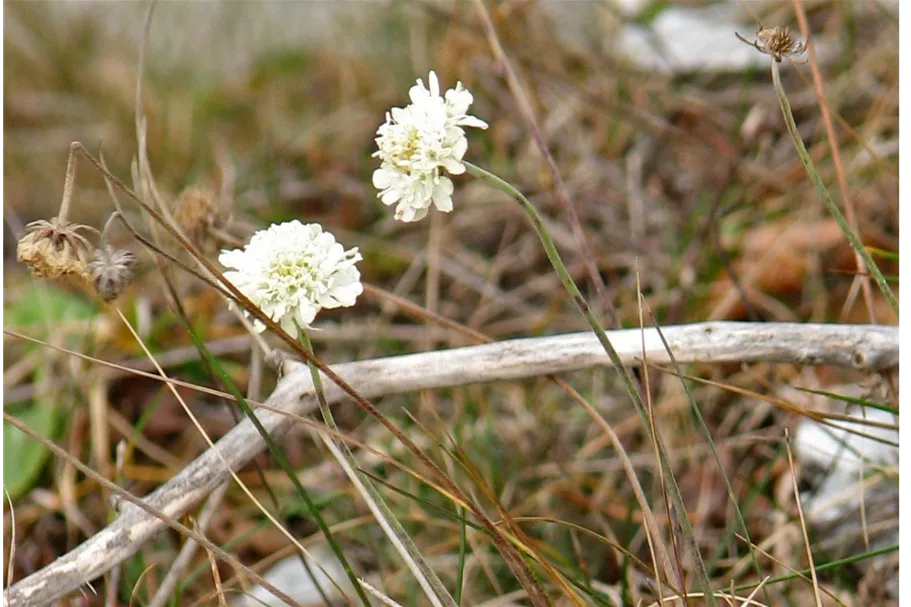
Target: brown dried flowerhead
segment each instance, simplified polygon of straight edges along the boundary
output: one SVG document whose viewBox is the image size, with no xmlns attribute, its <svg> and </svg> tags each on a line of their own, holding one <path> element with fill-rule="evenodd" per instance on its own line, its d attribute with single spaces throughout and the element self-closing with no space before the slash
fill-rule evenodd
<svg viewBox="0 0 911 607">
<path fill-rule="evenodd" d="M 83 280 L 88 280 L 88 271 L 86 260 L 94 247 L 80 232 L 85 230 L 95 231 L 92 227 L 73 223 L 54 217 L 50 221 L 44 220 L 33 221 L 26 226 L 26 233 L 19 241 L 17 247 L 17 259 L 27 265 L 36 276 L 44 278 L 59 279 L 70 277 L 76 277 Z"/>
<path fill-rule="evenodd" d="M 89 265 L 92 281 L 96 291 L 104 301 L 111 301 L 117 298 L 131 283 L 134 275 L 135 255 L 127 250 L 116 249 L 105 243 L 101 248 L 95 251 L 94 259 Z"/>
<path fill-rule="evenodd" d="M 212 238 L 208 238 L 212 228 L 219 228 L 224 226 L 227 218 L 224 210 L 209 190 L 193 186 L 190 186 L 183 191 L 177 201 L 174 215 L 178 224 L 193 244 L 202 248 Z"/>
<path fill-rule="evenodd" d="M 757 40 L 751 42 L 735 32 L 736 36 L 742 41 L 753 46 L 762 53 L 772 56 L 776 62 L 781 62 L 783 57 L 787 57 L 799 55 L 805 52 L 808 44 L 799 41 L 794 38 L 787 27 L 766 28 L 760 24 L 757 34 Z"/>
</svg>

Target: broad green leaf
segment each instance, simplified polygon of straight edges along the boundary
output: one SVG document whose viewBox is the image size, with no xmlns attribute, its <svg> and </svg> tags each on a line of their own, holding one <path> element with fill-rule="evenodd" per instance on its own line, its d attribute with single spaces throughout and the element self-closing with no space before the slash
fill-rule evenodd
<svg viewBox="0 0 911 607">
<path fill-rule="evenodd" d="M 3 483 L 13 501 L 19 498 L 30 489 L 40 476 L 50 453 L 40 444 L 9 424 L 3 423 Z M 58 417 L 58 407 L 44 403 L 33 403 L 24 407 L 18 407 L 11 414 L 43 436 L 52 437 L 56 429 Z"/>
<path fill-rule="evenodd" d="M 89 319 L 99 312 L 96 305 L 85 297 L 62 289 L 40 280 L 27 280 L 17 287 L 18 296 L 12 301 L 5 301 L 4 322 L 6 326 L 41 339 L 68 321 Z M 10 425 L 3 424 L 3 482 L 13 500 L 25 494 L 39 478 L 47 461 L 49 453 L 45 448 Z M 38 433 L 52 440 L 58 439 L 60 411 L 56 403 L 40 399 L 24 404 L 6 408 L 9 413 L 22 421 Z M 39 364 L 35 371 L 35 384 L 42 385 L 41 377 L 47 373 L 47 365 Z M 30 351 L 43 346 L 23 341 L 23 348 Z M 83 338 L 77 334 L 74 339 Z"/>
</svg>

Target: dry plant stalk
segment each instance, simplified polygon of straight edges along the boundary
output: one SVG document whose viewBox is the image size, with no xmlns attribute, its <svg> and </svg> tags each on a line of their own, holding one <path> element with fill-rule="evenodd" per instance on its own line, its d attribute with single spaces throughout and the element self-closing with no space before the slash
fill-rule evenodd
<svg viewBox="0 0 911 607">
<path fill-rule="evenodd" d="M 88 259 L 94 249 L 93 245 L 79 232 L 85 231 L 98 233 L 95 229 L 85 225 L 70 222 L 68 218 L 75 182 L 76 159 L 74 151 L 71 146 L 66 173 L 63 196 L 57 216 L 49 220 L 36 220 L 26 225 L 26 233 L 19 241 L 17 247 L 17 259 L 29 267 L 35 276 L 55 280 L 74 280 L 85 285 L 89 282 Z"/>
</svg>

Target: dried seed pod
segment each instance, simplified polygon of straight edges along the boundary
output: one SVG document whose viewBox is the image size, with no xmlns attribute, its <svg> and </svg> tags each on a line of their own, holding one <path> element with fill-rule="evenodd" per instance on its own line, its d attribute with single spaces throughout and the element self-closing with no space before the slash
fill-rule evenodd
<svg viewBox="0 0 911 607">
<path fill-rule="evenodd" d="M 19 241 L 17 247 L 17 259 L 28 266 L 35 276 L 57 280 L 70 277 L 88 280 L 88 269 L 85 261 L 93 247 L 80 231 L 94 229 L 88 226 L 73 223 L 55 217 L 49 221 L 40 220 L 29 223 L 26 227 L 26 233 Z"/>
<path fill-rule="evenodd" d="M 772 56 L 777 62 L 781 62 L 782 57 L 802 54 L 806 49 L 806 44 L 797 41 L 791 34 L 788 27 L 777 27 L 773 28 L 762 28 L 757 32 L 757 36 L 761 50 L 766 53 Z"/>
<path fill-rule="evenodd" d="M 174 215 L 177 222 L 186 235 L 195 245 L 205 249 L 207 243 L 211 241 L 209 232 L 213 228 L 222 228 L 226 222 L 226 214 L 210 190 L 199 187 L 191 186 L 183 191 L 176 202 Z"/>
<path fill-rule="evenodd" d="M 135 255 L 127 250 L 116 249 L 106 243 L 102 248 L 96 250 L 94 259 L 89 265 L 93 285 L 101 298 L 105 301 L 111 301 L 117 298 L 130 284 L 134 275 Z"/>
<path fill-rule="evenodd" d="M 757 34 L 757 40 L 751 42 L 735 32 L 736 36 L 742 41 L 753 46 L 761 52 L 774 58 L 776 62 L 780 63 L 783 57 L 789 57 L 799 55 L 805 52 L 808 44 L 796 40 L 791 34 L 789 28 L 783 27 L 766 28 L 760 24 Z"/>
</svg>

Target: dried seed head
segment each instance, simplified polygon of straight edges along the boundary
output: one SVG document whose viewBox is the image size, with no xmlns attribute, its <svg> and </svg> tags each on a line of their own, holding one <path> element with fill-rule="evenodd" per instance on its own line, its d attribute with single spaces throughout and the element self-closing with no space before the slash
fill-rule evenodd
<svg viewBox="0 0 911 607">
<path fill-rule="evenodd" d="M 72 223 L 55 217 L 49 221 L 40 220 L 29 223 L 26 227 L 26 234 L 19 241 L 17 247 L 17 259 L 27 265 L 36 276 L 44 278 L 59 279 L 71 277 L 88 280 L 88 272 L 86 260 L 93 247 L 85 237 L 78 232 L 85 230 L 95 231 L 89 226 Z"/>
<path fill-rule="evenodd" d="M 219 228 L 225 225 L 227 217 L 223 210 L 209 190 L 193 186 L 190 186 L 183 191 L 177 201 L 175 211 L 175 219 L 188 238 L 197 246 L 203 246 L 207 241 L 211 228 Z"/>
<path fill-rule="evenodd" d="M 783 57 L 787 57 L 799 55 L 805 52 L 807 48 L 806 43 L 798 42 L 791 34 L 788 27 L 781 27 L 767 28 L 760 25 L 756 35 L 758 40 L 750 42 L 738 34 L 736 34 L 739 39 L 753 46 L 763 53 L 772 56 L 776 61 L 780 63 Z"/>
<path fill-rule="evenodd" d="M 134 275 L 133 269 L 136 262 L 136 255 L 126 250 L 116 249 L 105 243 L 102 248 L 95 251 L 94 259 L 89 265 L 93 285 L 101 298 L 105 301 L 111 301 L 117 298 L 130 284 Z"/>
<path fill-rule="evenodd" d="M 788 28 L 775 27 L 771 29 L 766 28 L 762 28 L 758 31 L 757 36 L 762 45 L 763 51 L 774 57 L 776 61 L 781 62 L 783 56 L 800 55 L 806 50 L 806 44 L 799 42 L 792 37 Z"/>
</svg>

